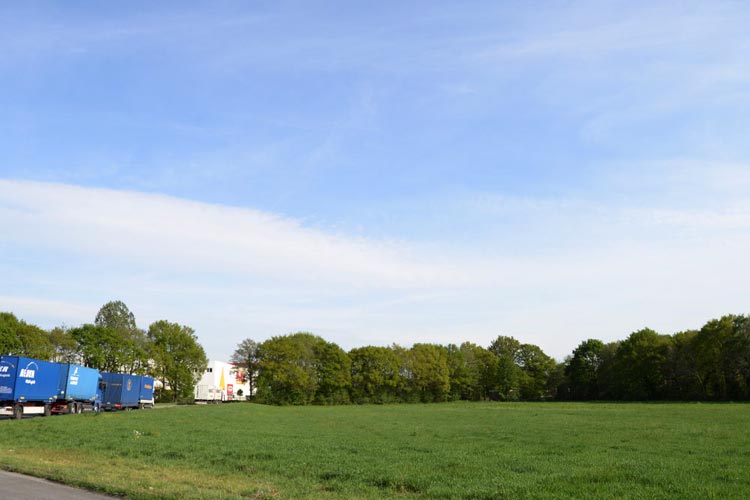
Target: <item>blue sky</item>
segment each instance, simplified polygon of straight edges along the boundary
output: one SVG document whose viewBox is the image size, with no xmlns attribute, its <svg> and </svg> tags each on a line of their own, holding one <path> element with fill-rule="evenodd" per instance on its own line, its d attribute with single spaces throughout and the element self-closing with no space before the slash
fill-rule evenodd
<svg viewBox="0 0 750 500">
<path fill-rule="evenodd" d="M 126 301 L 142 327 L 163 318 L 194 326 L 210 357 L 227 358 L 237 342 L 307 329 L 347 348 L 369 344 L 472 341 L 486 346 L 498 334 L 513 335 L 561 359 L 586 337 L 616 340 L 645 325 L 669 334 L 722 314 L 747 312 L 750 230 L 750 93 L 750 8 L 744 2 L 383 2 L 377 3 L 245 2 L 90 4 L 30 2 L 0 6 L 0 275 L 0 307 L 45 327 L 91 322 L 99 306 L 112 298 Z"/>
</svg>

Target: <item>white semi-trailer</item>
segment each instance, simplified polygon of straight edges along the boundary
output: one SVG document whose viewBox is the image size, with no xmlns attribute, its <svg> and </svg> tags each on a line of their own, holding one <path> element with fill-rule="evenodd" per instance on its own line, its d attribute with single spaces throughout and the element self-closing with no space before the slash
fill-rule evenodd
<svg viewBox="0 0 750 500">
<path fill-rule="evenodd" d="M 247 400 L 251 395 L 246 372 L 242 369 L 232 364 L 214 360 L 210 360 L 204 372 L 195 387 L 194 397 L 196 402 L 201 403 Z"/>
</svg>

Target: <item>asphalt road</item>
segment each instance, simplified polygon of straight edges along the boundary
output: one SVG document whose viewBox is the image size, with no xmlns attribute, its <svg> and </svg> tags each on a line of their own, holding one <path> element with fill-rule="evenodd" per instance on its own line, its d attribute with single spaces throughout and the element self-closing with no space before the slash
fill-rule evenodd
<svg viewBox="0 0 750 500">
<path fill-rule="evenodd" d="M 0 492 L 8 493 L 13 492 L 13 498 L 21 498 L 39 500 L 110 500 L 118 497 L 107 496 L 89 492 L 85 490 L 74 488 L 43 479 L 4 471 L 0 471 Z"/>
</svg>

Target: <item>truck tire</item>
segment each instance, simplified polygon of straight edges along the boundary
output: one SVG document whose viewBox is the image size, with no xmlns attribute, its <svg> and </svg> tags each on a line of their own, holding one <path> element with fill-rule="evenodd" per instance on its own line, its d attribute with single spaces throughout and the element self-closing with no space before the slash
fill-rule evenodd
<svg viewBox="0 0 750 500">
<path fill-rule="evenodd" d="M 77 413 L 77 404 L 75 403 L 69 403 L 68 406 L 68 412 L 69 414 L 73 414 Z"/>
<path fill-rule="evenodd" d="M 44 411 L 43 416 L 46 417 L 50 416 L 51 414 L 51 407 L 49 404 L 45 404 L 44 407 Z"/>
<path fill-rule="evenodd" d="M 23 405 L 19 404 L 15 404 L 13 407 L 13 413 L 12 415 L 13 419 L 19 420 L 22 419 L 23 415 Z"/>
<path fill-rule="evenodd" d="M 80 403 L 76 405 L 76 413 L 78 414 L 82 414 L 84 410 L 84 405 Z"/>
</svg>

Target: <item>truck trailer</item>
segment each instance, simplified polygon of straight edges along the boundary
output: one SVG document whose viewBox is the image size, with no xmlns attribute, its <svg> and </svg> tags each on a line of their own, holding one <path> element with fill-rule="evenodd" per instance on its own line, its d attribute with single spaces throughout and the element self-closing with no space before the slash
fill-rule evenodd
<svg viewBox="0 0 750 500">
<path fill-rule="evenodd" d="M 249 399 L 252 394 L 246 371 L 242 368 L 236 365 L 215 360 L 210 360 L 207 365 L 203 374 L 194 389 L 194 396 L 196 403 L 217 403 L 227 401 L 237 401 Z"/>
<path fill-rule="evenodd" d="M 140 408 L 153 407 L 154 401 L 153 396 L 154 378 L 144 376 L 114 373 L 108 373 L 104 372 L 102 376 L 104 386 L 103 397 L 103 408 L 109 410 L 127 410 L 135 408 Z"/>
<path fill-rule="evenodd" d="M 0 415 L 10 415 L 16 419 L 21 419 L 24 415 L 36 414 L 46 416 L 50 415 L 53 406 L 57 401 L 60 388 L 60 382 L 63 375 L 63 365 L 17 356 L 0 356 Z"/>
<path fill-rule="evenodd" d="M 59 389 L 56 402 L 51 406 L 52 413 L 60 414 L 71 413 L 96 412 L 100 411 L 102 398 L 101 385 L 102 378 L 98 370 L 73 364 L 62 364 L 59 382 Z"/>
</svg>

